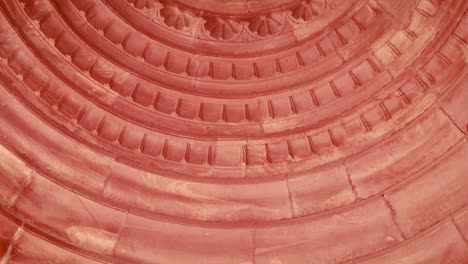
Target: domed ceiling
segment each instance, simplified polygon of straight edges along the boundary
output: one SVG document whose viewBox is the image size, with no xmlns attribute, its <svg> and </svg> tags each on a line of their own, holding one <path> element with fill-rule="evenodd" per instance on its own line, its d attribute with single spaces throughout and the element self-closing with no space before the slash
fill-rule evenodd
<svg viewBox="0 0 468 264">
<path fill-rule="evenodd" d="M 49 0 L 2 0 L 0 9 L 0 263 L 143 263 L 181 264 L 432 263 L 468 264 L 468 79 L 467 74 L 468 0 Z"/>
</svg>

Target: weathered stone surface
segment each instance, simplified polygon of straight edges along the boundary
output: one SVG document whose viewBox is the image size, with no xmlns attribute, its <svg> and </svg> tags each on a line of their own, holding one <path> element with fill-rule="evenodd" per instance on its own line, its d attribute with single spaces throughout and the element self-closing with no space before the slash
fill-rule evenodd
<svg viewBox="0 0 468 264">
<path fill-rule="evenodd" d="M 467 84 L 468 2 L 464 0 L 346 0 L 201 0 L 63 0 L 0 0 L 0 263 L 214 263 L 218 264 L 389 263 L 468 263 L 467 168 L 468 92 Z"/>
</svg>

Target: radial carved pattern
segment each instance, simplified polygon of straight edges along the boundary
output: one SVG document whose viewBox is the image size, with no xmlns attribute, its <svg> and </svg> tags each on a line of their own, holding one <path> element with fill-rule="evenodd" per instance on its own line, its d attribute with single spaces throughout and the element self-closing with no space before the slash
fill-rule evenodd
<svg viewBox="0 0 468 264">
<path fill-rule="evenodd" d="M 181 11 L 178 7 L 172 6 L 168 6 L 161 9 L 160 12 L 161 15 L 165 24 L 169 27 L 173 28 L 177 30 L 182 30 L 187 28 L 191 26 L 192 16 L 189 12 L 182 10 Z"/>
<path fill-rule="evenodd" d="M 0 0 L 0 263 L 175 263 L 188 264 L 419 263 L 468 263 L 468 79 L 467 74 L 468 2 L 464 0 L 249 0 L 245 1 L 227 0 Z"/>
</svg>

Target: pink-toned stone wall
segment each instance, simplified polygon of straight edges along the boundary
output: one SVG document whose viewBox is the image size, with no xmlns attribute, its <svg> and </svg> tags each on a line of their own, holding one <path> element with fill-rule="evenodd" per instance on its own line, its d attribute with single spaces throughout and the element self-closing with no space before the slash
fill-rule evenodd
<svg viewBox="0 0 468 264">
<path fill-rule="evenodd" d="M 0 0 L 0 263 L 153 263 L 176 264 L 291 264 L 353 263 L 468 264 L 468 85 L 467 73 L 468 1 L 462 0 L 105 0 Z"/>
</svg>

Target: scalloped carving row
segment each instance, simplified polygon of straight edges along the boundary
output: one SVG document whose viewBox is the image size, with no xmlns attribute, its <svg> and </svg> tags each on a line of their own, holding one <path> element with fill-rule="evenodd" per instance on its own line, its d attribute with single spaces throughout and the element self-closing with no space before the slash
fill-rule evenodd
<svg viewBox="0 0 468 264">
<path fill-rule="evenodd" d="M 291 8 L 284 10 L 277 10 L 270 13 L 240 17 L 230 16 L 219 14 L 204 14 L 202 10 L 197 12 L 176 4 L 157 1 L 147 1 L 144 5 L 137 3 L 139 1 L 129 1 L 133 6 L 142 11 L 154 21 L 183 34 L 187 34 L 196 38 L 208 40 L 231 41 L 238 42 L 253 41 L 264 38 L 272 37 L 291 30 L 302 24 L 306 24 L 312 21 L 319 16 L 325 11 L 327 5 L 326 0 L 309 0 L 303 1 Z"/>
</svg>

